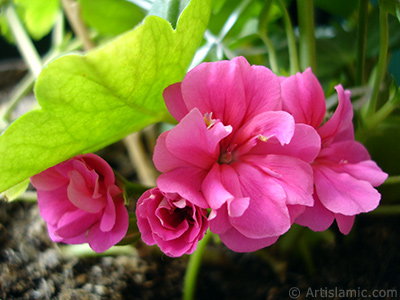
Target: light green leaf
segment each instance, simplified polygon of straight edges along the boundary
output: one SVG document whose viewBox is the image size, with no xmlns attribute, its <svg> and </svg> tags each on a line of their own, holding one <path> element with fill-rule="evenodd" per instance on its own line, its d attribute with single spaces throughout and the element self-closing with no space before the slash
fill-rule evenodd
<svg viewBox="0 0 400 300">
<path fill-rule="evenodd" d="M 18 12 L 26 27 L 30 35 L 35 39 L 40 39 L 44 36 L 49 33 L 53 26 L 56 20 L 57 16 L 59 12 L 60 4 L 60 0 L 15 0 Z"/>
<path fill-rule="evenodd" d="M 119 34 L 131 29 L 143 19 L 145 15 L 141 9 L 132 3 L 125 0 L 99 0 L 95 1 L 91 0 L 79 0 L 81 7 L 82 17 L 89 26 L 95 28 L 100 34 L 113 35 Z"/>
<path fill-rule="evenodd" d="M 141 129 L 150 124 L 163 120 L 167 114 L 162 94 L 165 87 L 182 79 L 206 29 L 211 7 L 211 0 L 192 0 L 181 16 L 175 32 L 167 21 L 155 16 L 146 17 L 144 24 L 101 49 L 92 52 L 84 56 L 78 55 L 70 55 L 59 58 L 43 70 L 37 81 L 35 92 L 42 109 L 29 112 L 13 123 L 0 137 L 0 192 L 45 169 L 81 153 L 91 152 L 117 141 L 130 133 Z"/>
<path fill-rule="evenodd" d="M 20 183 L 5 191 L 2 195 L 6 201 L 10 202 L 17 199 L 19 197 L 25 192 L 29 185 L 30 181 L 31 180 L 27 179 Z"/>
</svg>

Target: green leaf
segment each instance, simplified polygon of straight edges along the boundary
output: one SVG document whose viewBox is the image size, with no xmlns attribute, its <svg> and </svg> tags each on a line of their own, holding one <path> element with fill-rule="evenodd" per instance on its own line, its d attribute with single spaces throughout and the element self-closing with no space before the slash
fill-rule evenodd
<svg viewBox="0 0 400 300">
<path fill-rule="evenodd" d="M 30 181 L 31 180 L 27 179 L 20 183 L 5 191 L 2 195 L 6 201 L 10 202 L 17 199 L 20 196 L 25 192 L 29 185 Z"/>
<path fill-rule="evenodd" d="M 42 109 L 29 112 L 13 123 L 0 137 L 0 192 L 52 166 L 81 153 L 91 152 L 117 141 L 130 133 L 141 129 L 150 124 L 163 120 L 167 114 L 162 95 L 163 90 L 169 85 L 182 79 L 202 38 L 207 25 L 211 5 L 210 0 L 192 0 L 179 19 L 176 31 L 173 30 L 168 22 L 156 16 L 146 18 L 144 24 L 129 32 L 103 48 L 94 51 L 84 56 L 78 55 L 70 55 L 59 58 L 44 69 L 38 78 L 35 90 L 36 96 Z"/>
<path fill-rule="evenodd" d="M 143 19 L 145 15 L 141 9 L 132 3 L 125 0 L 99 0 L 95 1 L 91 0 L 80 0 L 82 16 L 87 25 L 96 29 L 100 34 L 111 35 L 116 35 L 131 29 Z"/>
<path fill-rule="evenodd" d="M 18 12 L 26 27 L 30 35 L 35 39 L 40 39 L 49 33 L 55 23 L 60 7 L 60 0 L 15 0 L 17 7 Z"/>
</svg>

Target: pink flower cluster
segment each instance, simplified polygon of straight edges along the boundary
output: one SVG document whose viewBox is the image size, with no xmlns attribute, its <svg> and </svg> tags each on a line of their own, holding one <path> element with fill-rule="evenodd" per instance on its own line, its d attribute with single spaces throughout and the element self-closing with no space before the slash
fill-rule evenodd
<svg viewBox="0 0 400 300">
<path fill-rule="evenodd" d="M 50 237 L 53 241 L 74 244 L 88 243 L 95 252 L 103 252 L 120 241 L 125 235 L 128 229 L 129 221 L 128 211 L 125 207 L 121 189 L 116 185 L 113 171 L 109 165 L 97 155 L 92 154 L 80 155 L 48 169 L 32 177 L 31 182 L 37 190 L 39 211 L 47 224 Z"/>
<path fill-rule="evenodd" d="M 387 176 L 370 158 L 366 149 L 354 139 L 350 93 L 337 86 L 339 105 L 332 117 L 323 124 L 326 111 L 324 94 L 318 81 L 310 70 L 285 78 L 279 78 L 264 66 L 251 66 L 242 56 L 232 60 L 202 64 L 189 72 L 182 82 L 169 86 L 164 92 L 164 99 L 171 114 L 180 123 L 171 130 L 162 134 L 157 141 L 153 159 L 156 167 L 162 173 L 157 180 L 157 188 L 147 192 L 139 199 L 136 210 L 139 229 L 145 242 L 149 244 L 158 244 L 167 255 L 176 256 L 192 252 L 208 227 L 232 250 L 240 252 L 254 251 L 272 244 L 296 222 L 315 230 L 326 230 L 336 220 L 342 233 L 348 233 L 352 226 L 355 215 L 375 209 L 380 202 L 380 194 L 373 188 L 384 182 Z M 206 219 L 206 209 L 209 213 Z"/>
</svg>

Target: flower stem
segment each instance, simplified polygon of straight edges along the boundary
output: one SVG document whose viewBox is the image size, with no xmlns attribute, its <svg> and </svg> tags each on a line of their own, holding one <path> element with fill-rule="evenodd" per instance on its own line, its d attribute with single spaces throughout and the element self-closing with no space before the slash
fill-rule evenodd
<svg viewBox="0 0 400 300">
<path fill-rule="evenodd" d="M 283 15 L 283 19 L 287 38 L 290 62 L 290 73 L 293 74 L 297 73 L 300 69 L 299 65 L 297 49 L 296 43 L 296 39 L 294 34 L 293 27 L 291 22 L 290 17 L 285 5 L 282 0 L 277 0 L 277 3 Z"/>
<path fill-rule="evenodd" d="M 203 239 L 198 243 L 196 251 L 190 255 L 188 265 L 186 270 L 184 282 L 183 299 L 186 300 L 193 300 L 196 288 L 197 277 L 202 259 L 203 254 L 205 250 L 207 244 L 213 234 L 209 230 L 205 235 Z"/>
<path fill-rule="evenodd" d="M 367 119 L 375 113 L 379 94 L 381 84 L 383 80 L 385 73 L 387 61 L 388 48 L 389 38 L 388 17 L 387 13 L 384 8 L 380 7 L 379 21 L 380 31 L 380 47 L 379 52 L 377 69 L 374 80 L 372 94 L 365 113 L 365 119 Z"/>
<path fill-rule="evenodd" d="M 9 25 L 19 51 L 24 59 L 30 70 L 34 75 L 37 78 L 42 69 L 42 64 L 40 56 L 37 51 L 17 14 L 17 12 L 13 4 L 9 4 L 5 11 L 6 18 Z"/>
<path fill-rule="evenodd" d="M 394 215 L 400 215 L 400 205 L 384 205 L 376 208 L 375 210 L 368 213 L 370 215 L 377 215 L 381 216 Z"/>
<path fill-rule="evenodd" d="M 398 176 L 389 176 L 385 182 L 382 184 L 384 185 L 399 184 L 400 182 L 400 175 Z"/>
<path fill-rule="evenodd" d="M 74 0 L 61 0 L 62 4 L 67 17 L 75 34 L 82 42 L 84 50 L 88 51 L 94 48 L 96 46 L 91 39 L 89 32 L 81 17 L 80 3 Z"/>
<path fill-rule="evenodd" d="M 275 49 L 273 45 L 268 37 L 268 17 L 270 10 L 272 2 L 272 0 L 267 0 L 261 13 L 260 18 L 259 27 L 258 29 L 261 40 L 263 41 L 266 47 L 268 52 L 269 64 L 271 69 L 274 73 L 278 74 L 279 70 L 279 67 L 277 61 L 277 57 Z"/>
<path fill-rule="evenodd" d="M 316 48 L 315 35 L 314 12 L 314 4 L 313 0 L 297 0 L 300 37 L 299 41 L 300 47 L 300 65 L 302 70 L 304 70 L 308 67 L 311 67 L 314 73 L 316 73 Z"/>
<path fill-rule="evenodd" d="M 367 30 L 367 22 L 368 6 L 369 0 L 359 0 L 358 13 L 357 42 L 356 40 L 357 45 L 356 66 L 356 86 L 359 86 L 365 83 L 364 73 L 365 69 L 365 54 L 366 50 Z"/>
</svg>

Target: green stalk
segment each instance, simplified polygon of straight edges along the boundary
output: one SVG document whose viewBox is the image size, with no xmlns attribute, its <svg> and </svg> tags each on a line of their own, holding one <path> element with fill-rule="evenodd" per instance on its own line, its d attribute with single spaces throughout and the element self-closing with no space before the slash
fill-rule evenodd
<svg viewBox="0 0 400 300">
<path fill-rule="evenodd" d="M 377 69 L 374 80 L 373 88 L 370 101 L 369 101 L 365 117 L 368 118 L 375 113 L 379 94 L 380 87 L 384 77 L 386 70 L 388 50 L 389 37 L 388 16 L 386 11 L 380 6 L 379 24 L 380 28 L 380 47 L 379 52 Z"/>
<path fill-rule="evenodd" d="M 33 43 L 25 29 L 21 21 L 18 16 L 17 12 L 13 4 L 9 4 L 5 11 L 6 18 L 9 25 L 19 51 L 21 54 L 25 62 L 28 66 L 30 70 L 34 75 L 37 78 L 42 69 L 42 64 L 40 56 L 37 51 Z"/>
<path fill-rule="evenodd" d="M 275 49 L 273 45 L 268 37 L 268 17 L 270 10 L 272 2 L 272 0 L 267 0 L 261 13 L 258 31 L 261 39 L 264 43 L 267 49 L 268 53 L 269 64 L 271 69 L 274 73 L 278 74 L 279 70 L 279 67 L 277 61 L 277 57 Z"/>
<path fill-rule="evenodd" d="M 368 213 L 370 215 L 377 215 L 381 216 L 394 215 L 400 215 L 400 205 L 381 205 L 383 206 L 378 206 L 375 210 Z"/>
<path fill-rule="evenodd" d="M 400 184 L 400 176 L 389 176 L 385 182 L 384 181 L 383 185 Z"/>
<path fill-rule="evenodd" d="M 212 234 L 209 230 L 205 235 L 203 239 L 198 243 L 197 248 L 194 253 L 190 255 L 188 264 L 185 275 L 184 281 L 183 300 L 193 300 L 195 294 L 197 277 L 202 259 L 203 254 L 205 250 L 206 246 L 212 235 Z"/>
<path fill-rule="evenodd" d="M 300 35 L 299 41 L 300 47 L 300 66 L 303 71 L 310 66 L 315 74 L 316 72 L 316 48 L 315 35 L 314 12 L 314 4 L 313 0 L 297 0 L 298 12 Z"/>
<path fill-rule="evenodd" d="M 356 62 L 356 86 L 359 86 L 365 83 L 364 73 L 365 71 L 365 54 L 366 50 L 367 30 L 367 22 L 368 6 L 369 0 L 359 0 L 358 13 L 357 42 L 356 40 L 357 45 Z"/>
<path fill-rule="evenodd" d="M 290 62 L 290 73 L 293 74 L 297 73 L 300 69 L 299 65 L 297 49 L 296 43 L 296 39 L 294 33 L 292 24 L 287 10 L 285 5 L 282 0 L 277 0 L 277 3 L 283 15 L 283 19 L 287 38 Z"/>
</svg>

